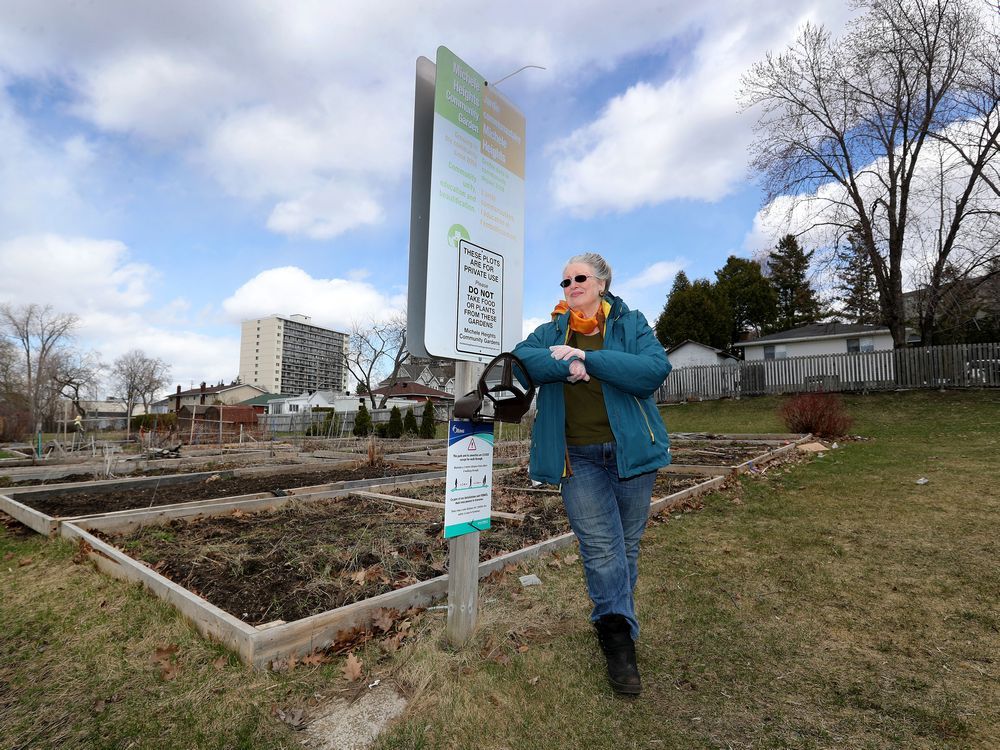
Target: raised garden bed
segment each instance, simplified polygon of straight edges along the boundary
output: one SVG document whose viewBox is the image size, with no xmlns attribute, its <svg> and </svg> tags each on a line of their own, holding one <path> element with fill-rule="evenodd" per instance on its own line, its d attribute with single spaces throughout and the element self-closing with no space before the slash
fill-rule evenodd
<svg viewBox="0 0 1000 750">
<path fill-rule="evenodd" d="M 203 634 L 233 648 L 245 662 L 266 668 L 272 660 L 304 655 L 335 641 L 339 633 L 367 623 L 382 608 L 402 609 L 426 604 L 447 592 L 448 575 L 437 575 L 446 563 L 447 545 L 440 536 L 443 508 L 412 508 L 366 498 L 340 497 L 299 503 L 292 498 L 273 498 L 285 507 L 258 514 L 236 507 L 201 508 L 217 517 L 180 523 L 161 518 L 154 509 L 144 519 L 122 515 L 80 519 L 62 524 L 63 536 L 80 541 L 81 547 L 101 569 L 117 577 L 141 582 L 182 611 Z M 480 577 L 517 561 L 575 543 L 575 537 L 568 531 L 559 496 L 512 491 L 513 507 L 534 507 L 521 524 L 498 520 L 481 537 Z M 715 477 L 653 502 L 654 509 L 677 503 L 718 486 L 724 478 Z M 378 492 L 399 494 L 404 485 L 371 487 Z M 193 588 L 194 592 L 161 574 L 169 569 L 171 576 Z M 508 494 L 500 490 L 494 497 L 503 505 Z M 96 536 L 96 532 L 114 540 L 115 546 Z M 293 621 L 277 614 L 303 617 Z M 150 564 L 138 563 L 133 557 L 141 557 Z M 424 574 L 431 578 L 411 583 Z"/>
<path fill-rule="evenodd" d="M 300 494 L 344 487 L 346 483 L 378 484 L 387 478 L 441 471 L 441 465 L 387 464 L 377 467 L 350 462 L 337 465 L 319 465 L 312 467 L 261 467 L 210 473 L 175 475 L 159 478 L 114 480 L 67 485 L 41 489 L 17 489 L 0 496 L 0 509 L 40 533 L 53 534 L 63 519 L 141 509 L 182 506 L 190 503 L 210 504 L 214 502 L 223 503 L 235 497 L 249 499 Z"/>
<path fill-rule="evenodd" d="M 290 503 L 276 510 L 247 513 L 237 510 L 223 516 L 190 520 L 174 520 L 163 526 L 146 526 L 124 535 L 104 535 L 105 539 L 175 582 L 200 595 L 222 609 L 254 626 L 276 620 L 293 621 L 372 597 L 441 575 L 447 568 L 448 542 L 443 538 L 441 509 L 408 507 L 373 498 L 349 495 L 328 500 Z M 480 537 L 481 558 L 494 558 L 568 531 L 568 523 L 549 513 L 517 523 L 494 520 L 492 529 Z"/>
</svg>

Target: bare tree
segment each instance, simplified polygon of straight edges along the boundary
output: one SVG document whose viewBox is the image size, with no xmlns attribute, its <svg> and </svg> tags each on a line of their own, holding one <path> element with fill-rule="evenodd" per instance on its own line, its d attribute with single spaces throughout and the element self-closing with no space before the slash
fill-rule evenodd
<svg viewBox="0 0 1000 750">
<path fill-rule="evenodd" d="M 71 401 L 76 412 L 81 417 L 86 417 L 86 411 L 80 403 L 86 394 L 95 392 L 101 381 L 102 373 L 107 366 L 100 361 L 100 355 L 96 352 L 88 352 L 66 351 L 53 358 L 49 376 L 63 397 Z"/>
<path fill-rule="evenodd" d="M 130 436 L 131 418 L 135 406 L 141 402 L 147 412 L 156 395 L 169 381 L 169 368 L 162 360 L 151 357 L 141 350 L 133 349 L 115 360 L 111 367 L 111 379 L 114 395 L 125 403 L 127 429 L 127 436 Z"/>
<path fill-rule="evenodd" d="M 51 306 L 43 306 L 33 303 L 19 306 L 0 304 L 0 324 L 6 336 L 20 352 L 24 400 L 31 417 L 31 423 L 37 432 L 42 431 L 42 420 L 58 393 L 50 379 L 51 365 L 71 338 L 78 323 L 77 315 L 55 312 Z"/>
<path fill-rule="evenodd" d="M 376 408 L 376 396 L 373 391 L 379 381 L 387 372 L 390 382 L 394 379 L 409 356 L 406 350 L 406 320 L 404 315 L 396 315 L 384 321 L 370 321 L 366 324 L 354 323 L 350 333 L 348 350 L 345 354 L 345 363 L 350 373 L 365 391 L 371 403 L 372 408 Z M 383 395 L 377 408 L 383 408 L 388 398 L 388 395 Z"/>
<path fill-rule="evenodd" d="M 822 27 L 805 25 L 796 42 L 780 55 L 769 54 L 744 76 L 741 98 L 746 107 L 760 107 L 751 166 L 761 176 L 770 205 L 787 207 L 786 222 L 801 233 L 821 226 L 833 230 L 830 251 L 853 229 L 871 260 L 878 288 L 882 320 L 891 330 L 896 347 L 905 346 L 904 271 L 907 249 L 925 258 L 928 286 L 939 288 L 945 267 L 964 251 L 976 256 L 995 252 L 1000 202 L 998 93 L 1000 89 L 1000 52 L 995 26 L 987 22 L 987 6 L 970 0 L 862 0 L 857 4 L 865 12 L 852 22 L 843 38 L 836 40 Z M 920 231 L 921 221 L 925 227 L 937 224 L 937 231 Z"/>
</svg>

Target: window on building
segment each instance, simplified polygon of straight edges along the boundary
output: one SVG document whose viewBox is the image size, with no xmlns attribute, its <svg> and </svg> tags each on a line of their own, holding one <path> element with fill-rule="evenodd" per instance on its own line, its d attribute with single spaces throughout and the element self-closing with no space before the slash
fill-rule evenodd
<svg viewBox="0 0 1000 750">
<path fill-rule="evenodd" d="M 787 358 L 787 351 L 785 345 L 765 345 L 764 350 L 764 359 L 767 360 L 782 359 Z"/>
<path fill-rule="evenodd" d="M 859 337 L 855 338 L 847 338 L 847 353 L 871 352 L 874 351 L 874 341 L 872 337 Z"/>
<path fill-rule="evenodd" d="M 298 412 L 299 410 L 299 405 L 297 404 L 289 404 L 289 412 Z"/>
</svg>

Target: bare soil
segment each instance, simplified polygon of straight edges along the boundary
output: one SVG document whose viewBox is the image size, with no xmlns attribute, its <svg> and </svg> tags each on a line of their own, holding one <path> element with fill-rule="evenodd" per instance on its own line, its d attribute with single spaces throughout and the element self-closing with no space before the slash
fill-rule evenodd
<svg viewBox="0 0 1000 750">
<path fill-rule="evenodd" d="M 671 447 L 672 462 L 676 464 L 693 465 L 710 465 L 733 466 L 774 450 L 776 446 L 753 444 L 720 445 L 716 444 L 697 446 L 686 441 L 680 444 L 674 443 Z"/>
<path fill-rule="evenodd" d="M 92 491 L 59 494 L 58 490 L 46 494 L 18 495 L 16 500 L 52 517 L 67 517 L 132 509 L 265 492 L 273 493 L 295 488 L 345 481 L 386 477 L 440 470 L 440 465 L 384 465 L 376 468 L 363 464 L 355 468 L 341 468 L 321 470 L 305 469 L 301 472 L 267 475 L 209 478 L 196 482 L 159 486 L 155 483 L 140 488 L 106 489 L 96 488 Z"/>
<path fill-rule="evenodd" d="M 291 503 L 278 509 L 251 513 L 236 510 L 229 515 L 144 527 L 124 535 L 108 535 L 104 538 L 179 584 L 254 626 L 276 620 L 292 621 L 435 577 L 447 571 L 448 542 L 444 539 L 442 510 L 410 508 L 375 499 L 348 496 L 320 501 Z M 491 559 L 570 531 L 558 490 L 545 492 L 495 485 L 492 503 L 496 510 L 526 515 L 522 523 L 494 519 L 490 530 L 480 537 L 480 559 Z M 439 502 L 444 495 L 444 481 L 421 486 L 392 488 L 393 495 Z M 657 498 L 700 483 L 705 478 L 660 474 L 653 495 Z M 530 483 L 525 470 L 497 476 L 511 483 Z"/>
<path fill-rule="evenodd" d="M 167 577 L 250 624 L 299 619 L 438 576 L 446 571 L 448 546 L 443 536 L 442 511 L 409 508 L 378 500 L 349 496 L 324 501 L 292 503 L 275 510 L 256 513 L 236 511 L 229 515 L 188 521 L 178 520 L 164 526 L 147 526 L 123 536 L 108 536 L 104 538 Z M 541 508 L 522 524 L 496 522 L 480 539 L 481 557 L 488 560 L 570 530 L 564 516 L 560 518 L 561 502 L 557 500 L 548 508 Z"/>
</svg>

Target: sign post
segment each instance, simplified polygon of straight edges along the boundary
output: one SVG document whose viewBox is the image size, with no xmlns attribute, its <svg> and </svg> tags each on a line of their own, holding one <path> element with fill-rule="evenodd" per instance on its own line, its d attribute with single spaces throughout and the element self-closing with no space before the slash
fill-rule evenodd
<svg viewBox="0 0 1000 750">
<path fill-rule="evenodd" d="M 417 59 L 416 76 L 407 325 L 407 347 L 414 356 L 446 358 L 456 360 L 455 391 L 457 397 L 475 389 L 484 363 L 515 346 L 521 337 L 523 262 L 525 150 L 525 117 L 502 94 L 490 87 L 483 77 L 444 46 L 438 48 L 436 63 L 422 57 Z M 489 502 L 492 474 L 492 428 L 481 429 L 473 423 L 460 423 L 463 434 L 454 443 L 467 446 L 469 439 L 486 441 L 490 453 L 461 459 L 449 450 L 448 481 L 455 497 L 446 497 L 446 535 L 449 540 L 449 600 L 447 636 L 454 647 L 465 645 L 475 629 L 478 609 L 479 532 L 489 524 Z M 453 483 L 471 482 L 461 491 Z M 478 483 L 475 474 L 485 467 Z"/>
</svg>

